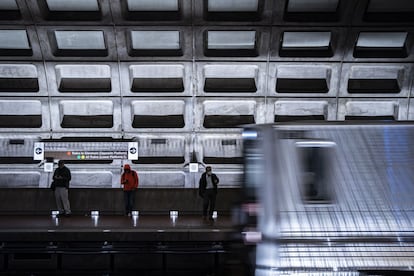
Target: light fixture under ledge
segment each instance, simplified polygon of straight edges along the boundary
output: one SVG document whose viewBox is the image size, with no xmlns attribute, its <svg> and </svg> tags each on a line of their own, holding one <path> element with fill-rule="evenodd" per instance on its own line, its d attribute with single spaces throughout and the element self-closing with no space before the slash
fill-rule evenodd
<svg viewBox="0 0 414 276">
<path fill-rule="evenodd" d="M 91 217 L 99 217 L 99 211 L 95 210 L 94 210 L 92 211 L 91 211 L 90 215 L 91 213 Z"/>
<path fill-rule="evenodd" d="M 131 213 L 132 217 L 138 217 L 139 215 L 139 211 L 132 211 Z"/>
<path fill-rule="evenodd" d="M 178 211 L 174 210 L 173 210 L 171 211 L 170 212 L 170 220 L 175 227 L 176 222 L 178 218 Z"/>
<path fill-rule="evenodd" d="M 213 211 L 212 217 L 213 219 L 217 219 L 218 215 L 217 211 Z"/>
</svg>

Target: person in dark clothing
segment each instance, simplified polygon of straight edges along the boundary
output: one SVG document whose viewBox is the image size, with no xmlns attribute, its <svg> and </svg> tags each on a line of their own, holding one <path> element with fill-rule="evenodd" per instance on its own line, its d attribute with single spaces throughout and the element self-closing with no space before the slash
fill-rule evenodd
<svg viewBox="0 0 414 276">
<path fill-rule="evenodd" d="M 212 168 L 208 165 L 205 172 L 201 176 L 199 183 L 199 194 L 203 199 L 203 219 L 207 219 L 207 214 L 209 220 L 213 220 L 212 216 L 214 211 L 219 180 L 216 175 L 212 173 Z M 207 210 L 209 211 L 208 214 Z"/>
<path fill-rule="evenodd" d="M 63 160 L 59 160 L 58 165 L 54 173 L 53 177 L 53 181 L 50 188 L 54 191 L 56 203 L 58 208 L 59 212 L 58 216 L 70 216 L 71 214 L 70 203 L 68 197 L 69 183 L 71 179 L 71 173 L 69 169 L 65 165 Z"/>
<path fill-rule="evenodd" d="M 134 170 L 132 170 L 129 164 L 125 164 L 124 167 L 124 171 L 121 177 L 121 184 L 123 187 L 124 194 L 125 210 L 125 215 L 126 215 L 130 216 L 135 202 L 135 192 L 138 187 L 139 183 L 138 173 Z"/>
</svg>

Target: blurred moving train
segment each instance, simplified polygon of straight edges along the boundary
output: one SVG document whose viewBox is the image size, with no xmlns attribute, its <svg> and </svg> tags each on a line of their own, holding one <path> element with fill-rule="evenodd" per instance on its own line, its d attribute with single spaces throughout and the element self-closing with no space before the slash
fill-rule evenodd
<svg viewBox="0 0 414 276">
<path fill-rule="evenodd" d="M 307 123 L 294 123 L 248 126 L 243 130 L 245 167 L 242 205 L 240 219 L 246 243 L 254 244 L 252 265 L 255 276 L 287 275 L 414 275 L 414 123 L 351 122 Z"/>
</svg>

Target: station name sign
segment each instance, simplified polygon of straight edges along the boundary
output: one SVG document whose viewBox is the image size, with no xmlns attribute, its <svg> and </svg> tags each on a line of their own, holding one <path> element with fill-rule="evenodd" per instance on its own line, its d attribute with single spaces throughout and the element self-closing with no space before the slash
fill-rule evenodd
<svg viewBox="0 0 414 276">
<path fill-rule="evenodd" d="M 45 157 L 47 158 L 50 157 L 54 157 L 58 155 L 60 156 L 64 154 L 66 160 L 70 159 L 83 160 L 98 160 L 119 159 L 128 159 L 128 155 L 127 151 L 67 151 L 65 152 L 48 152 Z M 61 158 L 55 158 L 58 159 L 63 159 Z"/>
<path fill-rule="evenodd" d="M 108 160 L 121 159 L 138 160 L 138 142 L 40 142 L 34 144 L 34 160 L 43 160 L 49 158 L 61 160 Z"/>
</svg>

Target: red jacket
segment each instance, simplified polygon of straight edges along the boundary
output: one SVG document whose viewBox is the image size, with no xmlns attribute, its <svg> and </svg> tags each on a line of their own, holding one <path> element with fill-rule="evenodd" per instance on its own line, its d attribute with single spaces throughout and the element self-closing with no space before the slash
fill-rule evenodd
<svg viewBox="0 0 414 276">
<path fill-rule="evenodd" d="M 139 184 L 139 180 L 137 172 L 131 169 L 130 166 L 131 165 L 126 164 L 124 167 L 124 172 L 121 177 L 121 184 L 123 184 L 124 185 L 123 190 L 125 191 L 129 191 L 137 189 Z"/>
</svg>

